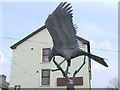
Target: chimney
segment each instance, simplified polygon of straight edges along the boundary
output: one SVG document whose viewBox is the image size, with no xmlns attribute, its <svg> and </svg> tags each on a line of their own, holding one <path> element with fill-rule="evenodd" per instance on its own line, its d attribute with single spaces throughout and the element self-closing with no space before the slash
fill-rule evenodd
<svg viewBox="0 0 120 90">
<path fill-rule="evenodd" d="M 3 73 L 1 76 L 0 74 L 0 79 L 2 82 L 6 82 L 6 77 Z"/>
</svg>

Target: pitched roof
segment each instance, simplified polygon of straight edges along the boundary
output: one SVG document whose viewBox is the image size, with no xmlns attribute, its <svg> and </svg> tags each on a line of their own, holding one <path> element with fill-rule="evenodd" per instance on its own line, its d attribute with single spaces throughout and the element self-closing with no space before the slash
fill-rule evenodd
<svg viewBox="0 0 120 90">
<path fill-rule="evenodd" d="M 28 39 L 41 31 L 46 28 L 45 25 L 35 31 L 24 38 L 16 43 L 9 48 L 13 49 L 16 49 L 18 45 L 19 45 Z M 77 35 L 78 40 L 82 41 L 83 43 L 88 44 L 88 53 L 90 49 L 89 45 L 89 41 L 86 40 L 78 36 Z"/>
<path fill-rule="evenodd" d="M 24 38 L 16 43 L 9 48 L 14 49 L 16 49 L 16 47 L 28 39 L 36 34 L 46 28 L 44 27 L 46 26 L 42 26 L 42 27 L 38 29 Z"/>
</svg>

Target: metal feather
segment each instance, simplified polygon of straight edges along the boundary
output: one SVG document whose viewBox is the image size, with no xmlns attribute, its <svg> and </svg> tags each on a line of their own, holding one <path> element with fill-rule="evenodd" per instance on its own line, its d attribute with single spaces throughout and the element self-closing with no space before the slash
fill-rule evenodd
<svg viewBox="0 0 120 90">
<path fill-rule="evenodd" d="M 92 54 L 84 51 L 79 48 L 79 45 L 77 41 L 76 29 L 75 28 L 72 21 L 73 21 L 72 19 L 73 15 L 70 4 L 65 4 L 68 2 L 63 2 L 59 4 L 57 8 L 53 11 L 53 13 L 49 15 L 45 22 L 45 25 L 49 32 L 52 38 L 53 42 L 53 47 L 49 56 L 49 58 L 51 61 L 54 56 L 59 56 L 64 57 L 67 62 L 69 67 L 71 64 L 71 59 L 73 59 L 74 58 L 82 55 L 87 56 L 90 58 L 91 58 L 101 64 L 107 67 L 108 67 L 107 63 L 103 60 L 105 59 L 98 56 Z"/>
</svg>

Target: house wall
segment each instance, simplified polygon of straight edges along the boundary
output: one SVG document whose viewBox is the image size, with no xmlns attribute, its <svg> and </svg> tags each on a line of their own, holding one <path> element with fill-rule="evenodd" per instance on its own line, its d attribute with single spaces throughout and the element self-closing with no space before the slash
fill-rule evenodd
<svg viewBox="0 0 120 90">
<path fill-rule="evenodd" d="M 43 30 L 38 33 L 30 38 L 19 45 L 18 45 L 16 49 L 13 49 L 12 61 L 11 70 L 10 83 L 9 87 L 14 87 L 16 85 L 20 85 L 22 89 L 23 88 L 60 88 L 57 85 L 57 81 L 56 81 L 58 77 L 63 77 L 60 71 L 52 72 L 50 74 L 50 85 L 41 85 L 41 70 L 44 69 L 55 69 L 56 67 L 52 61 L 50 62 L 42 62 L 42 49 L 45 48 L 52 48 L 53 43 L 52 42 L 52 38 L 46 28 L 45 30 Z M 86 64 L 85 65 L 81 70 L 76 76 L 81 77 L 83 77 L 83 85 L 79 86 L 75 86 L 75 87 L 82 88 L 89 88 L 90 85 L 89 80 L 89 75 L 88 60 L 86 60 Z M 84 56 L 80 56 L 72 60 L 72 63 L 70 67 L 70 76 L 72 76 L 74 71 L 79 68 L 80 65 L 82 64 Z M 82 43 L 83 42 L 78 41 L 82 49 L 87 51 L 87 45 Z M 59 62 L 63 60 L 64 59 L 58 56 L 57 58 L 56 56 L 56 60 Z M 66 66 L 66 62 L 61 66 L 65 68 Z M 33 48 L 33 50 L 30 49 Z M 88 59 L 87 56 L 86 59 Z M 64 87 L 66 86 L 61 86 Z"/>
</svg>

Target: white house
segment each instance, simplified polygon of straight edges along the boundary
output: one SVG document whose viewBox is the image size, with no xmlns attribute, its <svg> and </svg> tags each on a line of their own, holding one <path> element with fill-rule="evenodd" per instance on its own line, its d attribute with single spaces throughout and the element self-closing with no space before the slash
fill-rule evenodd
<svg viewBox="0 0 120 90">
<path fill-rule="evenodd" d="M 59 71 L 52 72 L 51 69 L 55 69 L 57 68 L 53 62 L 49 62 L 48 55 L 48 53 L 53 44 L 52 41 L 52 39 L 48 31 L 45 26 L 43 26 L 29 35 L 24 38 L 12 46 L 11 47 L 12 51 L 13 49 L 12 59 L 11 72 L 10 79 L 10 83 L 9 87 L 22 88 L 66 88 L 66 82 L 61 72 Z M 75 84 L 75 88 L 90 88 L 91 86 L 91 82 L 90 84 L 91 78 L 91 63 L 89 58 L 87 56 L 86 59 L 86 63 L 80 71 L 76 76 L 74 84 Z M 83 60 L 84 56 L 80 56 L 72 60 L 72 63 L 70 67 L 70 75 L 69 75 L 71 78 L 75 70 L 77 70 L 83 62 Z M 81 49 L 85 50 L 86 52 L 90 52 L 90 45 L 88 41 L 80 37 L 78 37 L 78 41 Z M 64 59 L 58 56 L 56 59 L 59 62 L 63 60 Z M 62 65 L 63 68 L 66 68 L 66 63 L 65 61 Z"/>
</svg>

